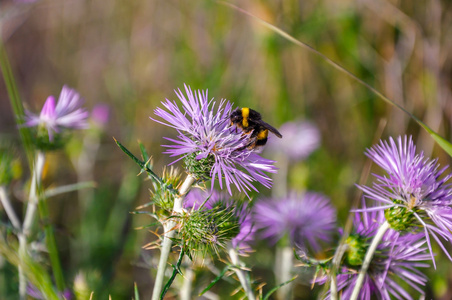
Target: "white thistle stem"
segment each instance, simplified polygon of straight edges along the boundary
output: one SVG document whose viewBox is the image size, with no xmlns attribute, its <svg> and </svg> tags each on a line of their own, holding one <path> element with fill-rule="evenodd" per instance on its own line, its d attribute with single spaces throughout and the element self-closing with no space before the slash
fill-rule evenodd
<svg viewBox="0 0 452 300">
<path fill-rule="evenodd" d="M 239 268 L 243 265 L 242 262 L 240 262 L 237 251 L 233 248 L 232 247 L 229 251 L 229 255 L 231 259 L 232 264 L 236 266 L 235 271 L 243 288 L 246 295 L 249 300 L 254 300 L 256 299 L 254 295 L 253 291 L 251 287 L 251 284 L 248 279 L 244 271 Z"/>
<path fill-rule="evenodd" d="M 338 300 L 337 292 L 337 269 L 339 268 L 340 262 L 345 252 L 348 248 L 348 246 L 345 242 L 341 242 L 337 249 L 332 261 L 333 269 L 333 270 L 330 275 L 330 299 L 333 300 Z"/>
<path fill-rule="evenodd" d="M 277 257 L 276 261 L 277 265 L 275 269 L 276 269 L 277 273 L 277 277 L 276 279 L 278 284 L 280 284 L 289 281 L 291 278 L 291 274 L 293 263 L 293 249 L 289 246 L 285 246 L 283 247 L 278 247 L 276 253 Z M 284 286 L 280 287 L 277 291 L 277 298 L 285 300 L 292 299 L 291 290 L 292 292 L 292 285 L 293 284 L 289 283 Z"/>
<path fill-rule="evenodd" d="M 21 224 L 12 206 L 7 193 L 5 185 L 1 185 L 0 188 L 0 200 L 5 211 L 14 228 L 19 232 L 21 231 Z"/>
<path fill-rule="evenodd" d="M 25 238 L 21 230 L 21 224 L 12 206 L 6 191 L 6 187 L 2 185 L 0 188 L 0 200 L 5 211 L 14 228 L 18 231 L 18 237 L 20 245 L 25 244 Z M 19 283 L 20 298 L 25 300 L 26 296 L 26 279 L 22 267 L 19 263 L 18 270 L 19 275 L 19 279 L 20 285 Z"/>
<path fill-rule="evenodd" d="M 37 192 L 39 186 L 41 182 L 41 177 L 45 161 L 45 154 L 39 150 L 36 154 L 36 158 L 34 164 L 32 177 L 30 190 L 29 199 L 24 221 L 21 232 L 18 237 L 19 241 L 19 256 L 21 260 L 24 256 L 26 252 L 27 244 L 27 236 L 29 235 L 31 226 L 32 226 L 34 217 L 39 199 Z M 26 291 L 27 281 L 25 276 L 21 267 L 19 265 L 19 291 L 20 299 L 26 299 Z"/>
<path fill-rule="evenodd" d="M 371 261 L 379 243 L 387 230 L 390 228 L 389 224 L 386 220 L 380 227 L 377 232 L 372 241 L 366 253 L 366 255 L 359 274 L 355 284 L 355 286 L 351 296 L 350 300 L 357 300 L 366 274 Z"/>
<path fill-rule="evenodd" d="M 164 226 L 164 236 L 161 249 L 161 253 L 152 295 L 152 300 L 156 300 L 160 299 L 160 295 L 162 291 L 165 272 L 167 265 L 168 258 L 171 251 L 172 241 L 176 233 L 174 229 L 176 225 L 175 221 L 169 220 Z M 195 182 L 196 181 L 194 177 L 188 174 L 186 178 L 179 191 L 179 197 L 175 198 L 173 208 L 173 213 L 182 213 L 183 201 L 185 196 Z"/>
<path fill-rule="evenodd" d="M 29 197 L 29 201 L 26 212 L 23 227 L 23 234 L 28 235 L 33 222 L 34 216 L 37 208 L 37 204 L 39 199 L 37 193 L 37 188 L 41 182 L 41 177 L 45 160 L 45 154 L 39 150 L 36 155 L 34 170 L 32 178 Z"/>
<path fill-rule="evenodd" d="M 192 267 L 193 266 L 188 266 L 185 270 L 184 278 L 182 286 L 180 292 L 180 300 L 189 300 L 193 297 L 191 297 L 192 290 L 192 286 L 195 275 L 195 273 Z M 192 263 L 187 259 L 186 259 L 187 263 Z"/>
</svg>

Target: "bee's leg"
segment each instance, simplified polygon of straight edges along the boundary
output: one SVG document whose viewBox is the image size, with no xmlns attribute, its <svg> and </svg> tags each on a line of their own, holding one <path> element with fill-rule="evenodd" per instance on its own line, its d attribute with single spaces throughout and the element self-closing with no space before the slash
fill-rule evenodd
<svg viewBox="0 0 452 300">
<path fill-rule="evenodd" d="M 237 151 L 242 151 L 245 149 L 251 150 L 255 148 L 256 144 L 258 141 L 257 133 L 254 130 L 250 135 L 250 136 L 247 141 L 246 144 L 234 150 L 234 152 Z"/>
</svg>

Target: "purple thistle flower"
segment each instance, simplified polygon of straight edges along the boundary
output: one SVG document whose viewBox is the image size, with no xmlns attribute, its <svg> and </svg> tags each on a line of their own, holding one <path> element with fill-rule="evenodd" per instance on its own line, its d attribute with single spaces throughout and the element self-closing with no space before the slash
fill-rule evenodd
<svg viewBox="0 0 452 300">
<path fill-rule="evenodd" d="M 232 104 L 224 99 L 220 101 L 219 106 L 215 108 L 216 102 L 208 99 L 207 91 L 192 92 L 191 87 L 185 86 L 187 97 L 178 88 L 175 92 L 182 104 L 182 111 L 175 101 L 167 100 L 161 103 L 165 109 L 157 108 L 154 113 L 165 121 L 151 119 L 162 124 L 176 129 L 178 133 L 177 139 L 165 138 L 175 144 L 163 146 L 168 148 L 165 153 L 175 156 L 183 156 L 178 159 L 186 159 L 186 165 L 189 158 L 196 162 L 208 161 L 203 170 L 212 182 L 212 189 L 216 178 L 223 189 L 223 180 L 230 195 L 232 195 L 231 184 L 236 186 L 238 190 L 246 192 L 252 190 L 258 191 L 251 183 L 257 181 L 267 188 L 271 188 L 271 180 L 265 172 L 275 173 L 274 161 L 262 158 L 253 151 L 245 148 L 240 150 L 247 142 L 247 137 L 235 127 L 231 127 L 229 117 L 232 111 Z M 194 174 L 191 169 L 187 171 L 199 179 L 206 179 Z"/>
<path fill-rule="evenodd" d="M 273 153 L 282 153 L 292 160 L 303 160 L 320 146 L 320 133 L 318 128 L 312 123 L 305 121 L 297 121 L 295 122 L 288 122 L 282 125 L 279 130 L 284 137 L 284 144 L 274 139 L 269 139 L 266 150 L 271 151 Z"/>
<path fill-rule="evenodd" d="M 389 229 L 383 237 L 371 262 L 358 298 L 366 300 L 374 299 L 391 299 L 391 297 L 398 299 L 412 299 L 409 293 L 396 282 L 396 277 L 422 294 L 424 293 L 421 287 L 427 282 L 426 276 L 416 268 L 425 268 L 430 266 L 422 261 L 430 260 L 430 256 L 427 252 L 428 248 L 424 247 L 425 241 L 423 234 L 408 234 L 402 235 L 397 231 Z M 368 245 L 385 219 L 383 211 L 368 211 L 361 214 L 356 213 L 354 221 L 354 233 L 350 235 L 347 241 L 348 249 L 345 255 L 359 256 L 363 259 Z M 353 264 L 341 269 L 341 273 L 337 275 L 337 283 L 338 289 L 341 293 L 341 299 L 346 299 L 350 298 L 356 282 L 361 264 Z M 350 241 L 363 241 L 361 252 L 353 247 L 355 244 Z M 322 284 L 327 281 L 327 275 L 317 279 L 316 282 Z M 348 262 L 360 260 L 358 259 L 352 260 L 347 256 Z M 325 299 L 329 299 L 329 294 Z"/>
<path fill-rule="evenodd" d="M 42 126 L 47 129 L 50 142 L 54 141 L 54 133 L 60 133 L 62 128 L 83 129 L 88 127 L 87 119 L 88 117 L 88 113 L 85 109 L 81 108 L 82 100 L 79 94 L 75 90 L 70 88 L 65 85 L 62 89 L 57 104 L 55 104 L 55 96 L 49 96 L 44 104 L 44 105 L 39 116 L 27 110 L 26 113 L 26 121 L 24 125 L 27 127 Z"/>
<path fill-rule="evenodd" d="M 298 247 L 303 248 L 308 245 L 315 250 L 321 250 L 318 241 L 330 241 L 331 235 L 335 229 L 336 213 L 334 208 L 327 197 L 319 193 L 307 192 L 303 194 L 292 192 L 287 197 L 275 199 L 266 199 L 259 202 L 255 205 L 253 216 L 257 229 L 261 229 L 261 232 L 264 239 L 268 239 L 275 243 L 286 235 L 288 235 L 290 242 Z"/>
<path fill-rule="evenodd" d="M 446 182 L 451 178 L 450 174 L 439 179 L 447 167 L 439 169 L 438 159 L 432 160 L 423 156 L 423 152 L 416 154 L 416 149 L 411 137 L 397 138 L 397 144 L 391 137 L 387 143 L 383 141 L 367 151 L 366 155 L 389 174 L 383 176 L 375 175 L 376 179 L 372 187 L 358 186 L 364 191 L 366 198 L 380 202 L 381 206 L 367 208 L 360 210 L 385 210 L 386 218 L 393 229 L 403 231 L 423 228 L 432 260 L 435 265 L 430 239 L 430 235 L 435 239 L 448 257 L 452 260 L 452 258 L 440 240 L 440 237 L 447 241 L 452 240 L 452 190 Z"/>
<path fill-rule="evenodd" d="M 184 200 L 183 206 L 185 210 L 195 210 L 199 209 L 208 210 L 213 209 L 218 203 L 222 203 L 226 207 L 235 209 L 235 215 L 238 219 L 240 230 L 238 234 L 231 240 L 232 247 L 237 249 L 240 251 L 250 251 L 251 248 L 249 244 L 254 238 L 255 228 L 250 214 L 246 204 L 239 205 L 234 201 L 226 194 L 213 190 L 210 193 L 204 190 L 198 188 L 194 188 L 189 193 Z M 201 207 L 204 202 L 204 205 Z"/>
<path fill-rule="evenodd" d="M 219 192 L 214 190 L 210 193 L 202 189 L 198 188 L 193 188 L 186 196 L 183 203 L 183 208 L 186 210 L 196 210 L 200 209 L 202 204 L 204 203 L 202 209 L 212 209 L 217 202 L 222 201 L 226 201 L 230 197 L 225 197 L 225 194 Z"/>
</svg>

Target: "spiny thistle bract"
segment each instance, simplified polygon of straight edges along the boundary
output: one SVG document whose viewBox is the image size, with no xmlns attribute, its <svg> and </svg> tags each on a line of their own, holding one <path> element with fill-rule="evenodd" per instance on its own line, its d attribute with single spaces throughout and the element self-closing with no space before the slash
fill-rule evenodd
<svg viewBox="0 0 452 300">
<path fill-rule="evenodd" d="M 176 196 L 173 192 L 166 188 L 167 186 L 171 186 L 175 188 L 179 186 L 181 179 L 181 174 L 177 168 L 169 167 L 171 168 L 164 168 L 161 179 L 163 184 L 154 184 L 154 189 L 151 193 L 151 197 L 152 203 L 156 205 L 162 209 L 162 213 L 166 216 L 170 216 L 174 205 L 174 199 Z"/>
<path fill-rule="evenodd" d="M 200 252 L 204 255 L 214 253 L 219 254 L 219 249 L 225 249 L 231 246 L 240 250 L 250 250 L 248 243 L 252 240 L 254 231 L 250 219 L 250 215 L 245 202 L 230 199 L 228 195 L 214 190 L 209 193 L 196 187 L 188 194 L 184 203 L 184 208 L 186 212 L 181 218 L 180 231 L 180 239 L 184 242 L 188 249 L 196 249 L 192 253 Z"/>
</svg>

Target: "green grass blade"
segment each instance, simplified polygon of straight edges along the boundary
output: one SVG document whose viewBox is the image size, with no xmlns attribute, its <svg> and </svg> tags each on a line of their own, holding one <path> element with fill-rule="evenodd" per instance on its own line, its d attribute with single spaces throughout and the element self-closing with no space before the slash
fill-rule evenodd
<svg viewBox="0 0 452 300">
<path fill-rule="evenodd" d="M 134 298 L 135 296 L 134 300 L 139 300 L 139 294 L 136 282 L 134 284 Z"/>
<path fill-rule="evenodd" d="M 16 121 L 19 127 L 19 131 L 20 135 L 27 157 L 30 168 L 33 164 L 34 160 L 34 149 L 33 145 L 30 131 L 28 127 L 22 126 L 25 121 L 23 104 L 20 99 L 19 93 L 17 87 L 7 54 L 2 41 L 0 41 L 0 67 L 11 104 Z"/>
<path fill-rule="evenodd" d="M 39 264 L 25 253 L 22 258 L 19 257 L 18 250 L 10 247 L 3 238 L 0 238 L 0 255 L 5 258 L 13 265 L 18 266 L 20 265 L 24 271 L 25 275 L 30 282 L 42 293 L 43 299 L 58 300 L 59 298 L 53 286 L 51 278 L 45 269 Z"/>
<path fill-rule="evenodd" d="M 432 130 L 429 126 L 424 123 L 414 115 L 405 109 L 405 108 L 391 100 L 376 89 L 355 75 L 351 72 L 334 61 L 311 46 L 298 40 L 289 34 L 274 25 L 267 22 L 252 14 L 247 11 L 227 2 L 219 1 L 217 2 L 221 4 L 227 6 L 256 20 L 266 27 L 284 38 L 318 56 L 339 71 L 345 74 L 357 82 L 365 87 L 377 96 L 389 104 L 396 107 L 408 115 L 419 124 L 422 128 L 426 130 L 442 149 L 452 156 L 452 144 L 437 133 Z"/>
</svg>

